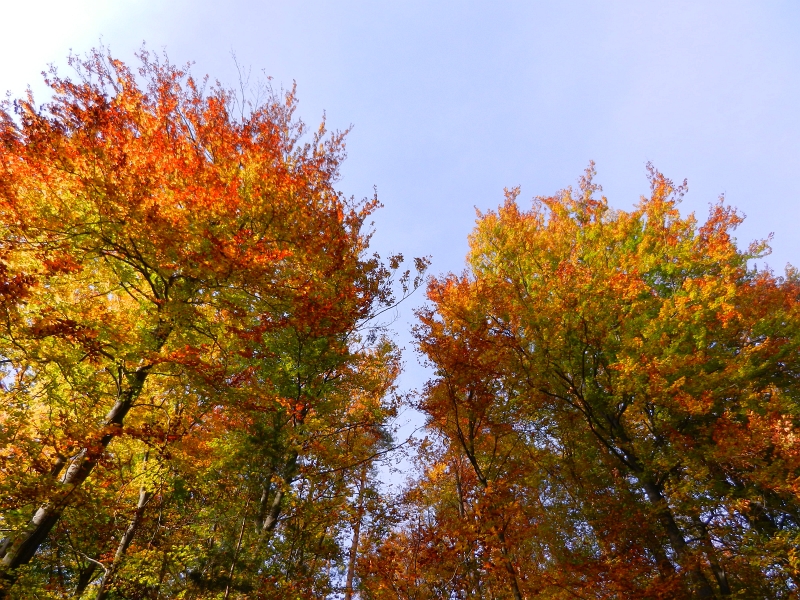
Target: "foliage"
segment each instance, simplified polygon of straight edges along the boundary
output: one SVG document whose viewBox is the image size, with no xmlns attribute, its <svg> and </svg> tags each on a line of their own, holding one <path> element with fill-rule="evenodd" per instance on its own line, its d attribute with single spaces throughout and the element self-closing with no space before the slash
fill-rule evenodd
<svg viewBox="0 0 800 600">
<path fill-rule="evenodd" d="M 794 597 L 800 583 L 796 550 L 800 541 L 800 361 L 800 280 L 791 268 L 783 278 L 747 265 L 767 252 L 764 242 L 739 251 L 731 234 L 741 219 L 734 210 L 716 203 L 704 225 L 679 215 L 677 204 L 684 190 L 651 168 L 651 195 L 630 212 L 611 209 L 595 184 L 591 168 L 577 190 L 535 200 L 529 212 L 519 208 L 513 189 L 498 211 L 480 215 L 471 239 L 470 272 L 429 281 L 430 306 L 418 312 L 417 343 L 436 373 L 419 402 L 434 440 L 421 480 L 409 492 L 405 525 L 378 548 L 372 561 L 368 598 L 520 597 Z M 396 554 L 412 546 L 418 562 L 397 563 Z"/>
<path fill-rule="evenodd" d="M 392 278 L 403 257 L 391 257 L 388 267 L 369 251 L 363 224 L 379 203 L 347 200 L 333 188 L 344 153 L 343 133 L 326 134 L 324 124 L 303 144 L 304 124 L 295 118 L 296 96 L 269 92 L 266 102 L 245 104 L 230 92 L 193 79 L 187 71 L 143 51 L 138 74 L 99 50 L 82 59 L 72 58 L 77 80 L 50 75 L 53 100 L 39 108 L 31 98 L 4 105 L 0 114 L 0 358 L 3 364 L 0 460 L 0 518 L 7 535 L 2 544 L 2 594 L 17 597 L 105 596 L 124 597 L 307 597 L 323 595 L 335 584 L 329 575 L 343 562 L 341 514 L 350 504 L 356 475 L 391 443 L 387 420 L 394 414 L 393 383 L 399 369 L 398 354 L 372 317 L 394 304 Z M 399 279 L 405 293 L 411 284 L 408 272 Z M 427 261 L 417 260 L 418 277 Z"/>
<path fill-rule="evenodd" d="M 588 170 L 580 185 L 520 209 L 515 188 L 497 211 L 480 214 L 470 241 L 469 272 L 429 279 L 428 299 L 414 331 L 419 349 L 435 372 L 416 404 L 427 417 L 427 437 L 417 447 L 418 477 L 397 500 L 381 488 L 376 460 L 392 450 L 391 421 L 401 403 L 394 386 L 401 367 L 399 352 L 376 317 L 419 285 L 428 260 L 397 276 L 403 256 L 370 256 L 366 222 L 379 203 L 344 198 L 335 188 L 346 132 L 327 133 L 323 123 L 306 143 L 293 90 L 250 102 L 144 51 L 137 72 L 99 50 L 73 59 L 76 80 L 49 74 L 53 99 L 39 108 L 30 97 L 0 106 L 0 559 L 0 598 L 361 598 L 365 599 L 797 597 L 800 574 L 800 277 L 791 267 L 783 278 L 750 265 L 769 251 L 762 241 L 740 250 L 731 236 L 742 217 L 720 201 L 703 224 L 677 210 L 684 190 L 650 167 L 651 194 L 630 211 L 612 210 Z"/>
</svg>

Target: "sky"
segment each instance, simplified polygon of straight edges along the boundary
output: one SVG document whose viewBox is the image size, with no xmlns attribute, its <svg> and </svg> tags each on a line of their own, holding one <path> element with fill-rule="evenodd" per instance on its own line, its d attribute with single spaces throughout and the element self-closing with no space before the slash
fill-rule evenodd
<svg viewBox="0 0 800 600">
<path fill-rule="evenodd" d="M 596 163 L 597 179 L 613 207 L 629 210 L 648 189 L 645 166 L 649 162 L 676 182 L 688 179 L 689 190 L 681 209 L 703 217 L 721 194 L 748 217 L 736 234 L 742 246 L 774 233 L 768 264 L 781 273 L 787 263 L 800 264 L 800 35 L 800 4 L 795 0 L 672 0 L 458 1 L 381 1 L 161 0 L 38 0 L 33 15 L 27 2 L 0 0 L 0 14 L 5 21 L 0 38 L 0 90 L 19 97 L 29 84 L 39 100 L 47 97 L 39 75 L 51 62 L 65 75 L 68 52 L 83 53 L 102 41 L 116 57 L 130 62 L 144 42 L 151 51 L 166 51 L 173 63 L 195 62 L 191 71 L 233 87 L 238 79 L 233 53 L 241 66 L 272 77 L 273 86 L 287 88 L 296 81 L 302 119 L 314 127 L 325 113 L 331 129 L 353 127 L 339 189 L 358 198 L 371 196 L 374 185 L 384 206 L 375 217 L 374 247 L 383 255 L 432 256 L 432 274 L 464 270 L 468 236 L 478 210 L 492 209 L 502 202 L 504 187 L 522 186 L 521 203 L 574 184 L 592 159 Z M 408 342 L 413 307 L 425 300 L 419 293 L 401 308 L 395 326 L 399 342 L 408 349 L 403 388 L 419 387 L 426 377 Z"/>
</svg>

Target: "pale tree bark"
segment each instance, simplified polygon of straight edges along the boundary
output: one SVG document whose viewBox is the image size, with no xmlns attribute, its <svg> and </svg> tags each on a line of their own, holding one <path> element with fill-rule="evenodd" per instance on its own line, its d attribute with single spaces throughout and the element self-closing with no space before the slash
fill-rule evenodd
<svg viewBox="0 0 800 600">
<path fill-rule="evenodd" d="M 60 484 L 49 501 L 39 507 L 27 527 L 13 536 L 2 559 L 0 570 L 0 598 L 6 598 L 17 577 L 16 569 L 31 560 L 60 518 L 64 510 L 69 504 L 72 494 L 81 486 L 91 473 L 110 442 L 121 432 L 121 427 L 125 417 L 138 397 L 152 366 L 147 364 L 133 372 L 129 377 L 129 388 L 121 393 L 117 401 L 104 420 L 103 433 L 95 443 L 82 449 L 72 460 L 63 477 Z"/>
<path fill-rule="evenodd" d="M 121 562 L 137 531 L 142 521 L 146 506 L 152 496 L 152 492 L 148 491 L 143 486 L 140 490 L 138 502 L 134 515 L 129 524 L 119 543 L 113 559 L 111 567 L 107 569 L 101 580 L 95 600 L 104 600 L 107 594 L 108 587 L 112 582 Z"/>
<path fill-rule="evenodd" d="M 241 548 L 247 521 L 247 510 L 249 507 L 250 500 L 249 497 L 245 505 L 241 526 L 237 542 L 232 560 L 227 583 L 224 595 L 224 600 L 228 600 L 233 580 L 236 564 Z"/>
<path fill-rule="evenodd" d="M 297 470 L 297 461 L 299 456 L 297 452 L 292 452 L 289 457 L 284 468 L 282 485 L 277 488 L 268 512 L 263 519 L 261 526 L 261 533 L 260 537 L 264 539 L 270 535 L 277 525 L 282 509 L 283 499 L 285 495 L 285 486 L 290 484 L 294 478 Z M 269 491 L 269 487 L 266 487 L 262 496 L 262 504 L 266 504 Z"/>
<path fill-rule="evenodd" d="M 54 480 L 58 480 L 57 479 L 67 462 L 67 458 L 59 454 L 49 473 L 50 477 Z M 4 558 L 15 539 L 14 535 L 12 534 L 2 539 L 0 543 L 0 559 Z"/>
<path fill-rule="evenodd" d="M 352 600 L 353 596 L 353 583 L 355 575 L 355 570 L 358 554 L 358 550 L 360 538 L 360 531 L 365 510 L 364 507 L 364 499 L 368 470 L 368 463 L 364 463 L 360 475 L 358 492 L 356 504 L 357 510 L 353 525 L 353 534 L 350 548 L 344 600 Z"/>
<path fill-rule="evenodd" d="M 255 531 L 257 535 L 262 532 L 270 507 L 269 500 L 272 489 L 272 479 L 274 471 L 263 486 L 255 521 Z"/>
</svg>

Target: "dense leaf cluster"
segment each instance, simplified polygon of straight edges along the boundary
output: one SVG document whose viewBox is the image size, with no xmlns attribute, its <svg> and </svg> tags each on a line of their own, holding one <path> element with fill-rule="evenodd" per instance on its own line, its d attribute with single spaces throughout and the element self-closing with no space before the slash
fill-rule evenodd
<svg viewBox="0 0 800 600">
<path fill-rule="evenodd" d="M 741 252 L 730 234 L 742 219 L 731 209 L 716 203 L 704 225 L 680 216 L 676 207 L 683 190 L 651 168 L 651 195 L 630 212 L 612 210 L 592 181 L 591 167 L 576 191 L 568 189 L 555 196 L 536 199 L 528 212 L 520 209 L 513 189 L 497 212 L 481 215 L 471 239 L 470 272 L 429 281 L 430 306 L 418 312 L 417 343 L 436 373 L 419 401 L 433 441 L 422 460 L 424 474 L 408 496 L 405 524 L 376 546 L 364 584 L 373 598 L 621 598 L 796 597 L 799 582 L 800 512 L 800 280 L 791 268 L 785 278 L 747 266 L 768 249 L 760 242 Z M 416 560 L 400 562 L 396 558 L 411 546 Z"/>
</svg>

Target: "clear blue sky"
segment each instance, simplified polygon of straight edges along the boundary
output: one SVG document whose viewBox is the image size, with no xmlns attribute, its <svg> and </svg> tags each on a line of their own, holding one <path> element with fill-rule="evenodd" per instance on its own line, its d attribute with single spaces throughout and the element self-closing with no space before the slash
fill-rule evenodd
<svg viewBox="0 0 800 600">
<path fill-rule="evenodd" d="M 462 2 L 401 0 L 390 2 L 366 1 L 50 0 L 31 3 L 0 0 L 2 20 L 0 88 L 19 95 L 29 83 L 41 91 L 39 72 L 50 62 L 63 66 L 68 51 L 85 52 L 102 38 L 116 56 L 128 61 L 144 40 L 152 50 L 166 49 L 173 62 L 195 61 L 194 71 L 233 85 L 237 76 L 230 52 L 235 50 L 240 63 L 273 76 L 277 86 L 297 81 L 302 118 L 315 125 L 324 109 L 333 128 L 354 125 L 340 189 L 349 195 L 369 196 L 375 184 L 385 208 L 377 215 L 375 245 L 382 254 L 433 255 L 433 272 L 461 270 L 476 206 L 484 210 L 500 204 L 504 186 L 522 185 L 522 199 L 572 185 L 591 159 L 596 161 L 599 181 L 613 206 L 628 209 L 648 190 L 644 164 L 650 160 L 670 178 L 690 181 L 683 209 L 703 215 L 721 193 L 749 217 L 737 235 L 743 244 L 775 232 L 769 264 L 781 272 L 787 262 L 800 264 L 800 1 L 683 0 Z M 406 385 L 418 385 L 424 376 L 409 352 Z M 403 340 L 411 310 L 405 307 L 398 326 Z"/>
</svg>

